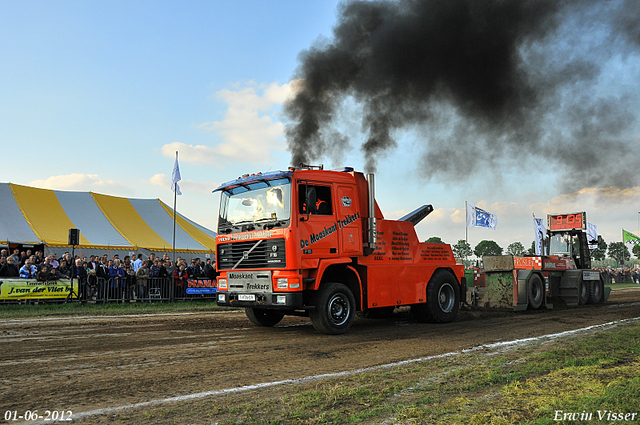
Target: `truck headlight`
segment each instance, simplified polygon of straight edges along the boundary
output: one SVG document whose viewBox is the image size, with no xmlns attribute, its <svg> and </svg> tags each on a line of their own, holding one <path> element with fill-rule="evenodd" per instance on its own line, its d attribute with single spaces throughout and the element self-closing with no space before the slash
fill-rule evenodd
<svg viewBox="0 0 640 425">
<path fill-rule="evenodd" d="M 218 302 L 226 303 L 226 294 L 220 293 L 218 295 L 217 293 L 217 298 Z"/>
<path fill-rule="evenodd" d="M 227 279 L 219 279 L 218 282 L 218 289 L 224 290 L 228 290 Z"/>
<path fill-rule="evenodd" d="M 288 285 L 287 278 L 277 278 L 276 283 L 276 287 L 279 289 L 287 289 L 288 287 Z"/>
<path fill-rule="evenodd" d="M 276 303 L 279 304 L 286 304 L 286 295 L 277 295 L 276 298 Z"/>
</svg>

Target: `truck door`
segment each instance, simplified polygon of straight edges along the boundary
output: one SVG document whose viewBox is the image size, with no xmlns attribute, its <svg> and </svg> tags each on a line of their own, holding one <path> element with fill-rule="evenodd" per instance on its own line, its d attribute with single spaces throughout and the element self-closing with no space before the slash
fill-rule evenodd
<svg viewBox="0 0 640 425">
<path fill-rule="evenodd" d="M 306 182 L 298 184 L 298 203 L 300 216 L 305 218 L 300 224 L 300 235 L 304 244 L 303 251 L 303 258 L 322 258 L 338 256 L 338 227 L 336 221 L 335 204 L 331 185 L 319 183 Z"/>
<path fill-rule="evenodd" d="M 337 219 L 341 248 L 342 252 L 347 253 L 362 253 L 362 235 L 360 215 L 359 215 L 355 189 L 353 186 L 347 186 L 341 185 L 337 187 Z"/>
</svg>

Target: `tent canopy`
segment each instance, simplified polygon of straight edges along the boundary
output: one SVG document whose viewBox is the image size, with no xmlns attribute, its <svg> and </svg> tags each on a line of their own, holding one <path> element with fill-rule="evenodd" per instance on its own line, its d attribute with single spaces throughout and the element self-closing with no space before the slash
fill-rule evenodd
<svg viewBox="0 0 640 425">
<path fill-rule="evenodd" d="M 70 192 L 35 188 L 8 183 L 0 183 L 0 243 L 44 244 L 48 246 L 67 246 L 69 229 L 76 228 L 80 230 L 80 246 L 102 248 L 128 248 L 167 251 L 172 250 L 173 230 L 173 210 L 158 199 L 133 199 L 117 197 L 89 192 Z M 215 246 L 215 233 L 176 213 L 175 249 L 181 251 L 213 251 Z"/>
</svg>

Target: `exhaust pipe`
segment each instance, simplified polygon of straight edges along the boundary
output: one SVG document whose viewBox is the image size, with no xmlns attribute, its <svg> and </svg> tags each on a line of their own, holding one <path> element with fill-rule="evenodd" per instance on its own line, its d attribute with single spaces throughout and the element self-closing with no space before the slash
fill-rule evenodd
<svg viewBox="0 0 640 425">
<path fill-rule="evenodd" d="M 375 189 L 374 174 L 370 173 L 366 175 L 367 180 L 368 192 L 368 212 L 369 216 L 368 221 L 368 247 L 365 253 L 366 255 L 370 255 L 375 251 L 377 243 L 377 225 L 375 215 Z"/>
</svg>

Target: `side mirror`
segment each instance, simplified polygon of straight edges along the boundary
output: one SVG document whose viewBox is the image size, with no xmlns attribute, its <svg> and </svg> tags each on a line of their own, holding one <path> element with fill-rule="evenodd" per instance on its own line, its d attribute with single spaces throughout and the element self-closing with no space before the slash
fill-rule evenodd
<svg viewBox="0 0 640 425">
<path fill-rule="evenodd" d="M 311 213 L 315 213 L 317 197 L 316 196 L 315 188 L 307 185 L 305 180 L 304 191 L 300 191 L 299 196 L 302 198 L 300 206 L 301 208 L 301 213 L 304 213 L 307 217 L 303 216 L 299 219 L 302 221 L 308 221 Z"/>
<path fill-rule="evenodd" d="M 316 205 L 317 199 L 315 187 L 308 187 L 306 197 L 307 213 L 316 213 Z"/>
</svg>

